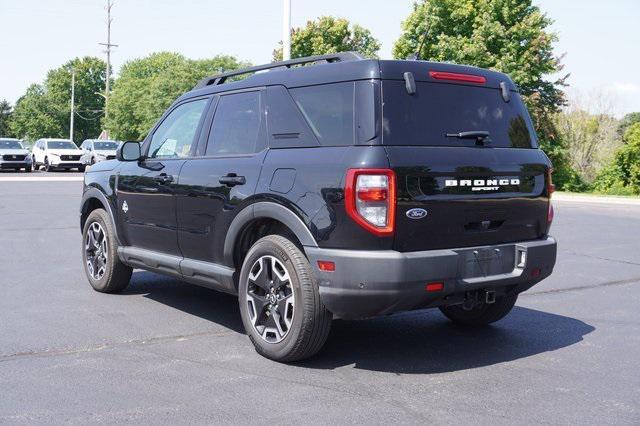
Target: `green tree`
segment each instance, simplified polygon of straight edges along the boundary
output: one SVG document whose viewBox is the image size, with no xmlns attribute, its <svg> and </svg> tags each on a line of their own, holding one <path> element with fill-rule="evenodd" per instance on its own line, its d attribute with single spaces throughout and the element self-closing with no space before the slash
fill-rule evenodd
<svg viewBox="0 0 640 426">
<path fill-rule="evenodd" d="M 625 115 L 620 121 L 618 127 L 617 132 L 620 138 L 624 137 L 625 134 L 628 128 L 634 124 L 640 122 L 640 112 L 633 112 Z"/>
<path fill-rule="evenodd" d="M 547 29 L 552 21 L 528 0 L 421 0 L 414 3 L 413 11 L 402 24 L 403 32 L 393 48 L 394 57 L 403 59 L 419 52 L 421 59 L 473 65 L 507 73 L 519 87 L 530 112 L 543 148 L 552 159 L 556 170 L 556 179 L 560 188 L 575 173 L 561 168 L 568 167 L 567 147 L 558 137 L 554 124 L 555 115 L 565 103 L 563 88 L 567 76 L 552 81 L 549 76 L 562 70 L 560 59 L 553 54 L 553 44 L 557 39 L 557 35 Z"/>
<path fill-rule="evenodd" d="M 60 110 L 66 112 L 66 119 L 68 122 L 70 109 L 64 110 L 64 106 L 59 107 L 52 105 L 47 96 L 45 86 L 41 84 L 33 84 L 27 88 L 26 93 L 16 103 L 10 124 L 11 131 L 17 137 L 32 141 L 42 137 L 68 137 L 68 129 L 66 135 L 64 132 L 64 117 L 61 116 Z"/>
<path fill-rule="evenodd" d="M 8 101 L 2 100 L 0 103 L 0 137 L 8 137 L 12 134 L 9 128 L 9 123 L 11 116 L 12 111 L 11 106 Z"/>
<path fill-rule="evenodd" d="M 381 46 L 379 41 L 373 37 L 368 29 L 356 24 L 352 24 L 346 19 L 327 16 L 309 22 L 303 27 L 292 29 L 291 40 L 291 57 L 295 58 L 349 51 L 356 51 L 367 57 L 376 58 Z M 273 53 L 274 61 L 282 60 L 282 42 Z"/>
<path fill-rule="evenodd" d="M 624 135 L 623 139 L 624 145 L 618 149 L 611 164 L 604 168 L 598 176 L 593 188 L 597 191 L 614 194 L 640 194 L 640 123 L 635 123 L 628 128 Z"/>
<path fill-rule="evenodd" d="M 178 53 L 166 52 L 159 52 L 140 59 L 131 60 L 123 65 L 118 78 L 114 83 L 109 102 L 108 120 L 105 125 L 113 138 L 124 140 L 142 140 L 153 125 L 176 98 L 192 88 L 201 79 L 209 75 L 232 70 L 249 65 L 241 62 L 231 56 L 218 55 L 210 59 L 198 60 L 188 59 Z"/>
<path fill-rule="evenodd" d="M 572 168 L 587 182 L 592 182 L 601 168 L 610 162 L 616 149 L 620 143 L 616 133 L 619 121 L 609 114 L 592 114 L 583 109 L 576 108 L 574 103 L 571 108 L 556 115 L 555 123 L 560 139 L 566 145 Z"/>
<path fill-rule="evenodd" d="M 17 101 L 11 121 L 11 129 L 16 136 L 32 140 L 43 137 L 54 137 L 65 138 L 69 136 L 71 107 L 70 102 L 71 92 L 72 70 L 75 70 L 75 96 L 74 141 L 79 142 L 85 139 L 98 136 L 101 130 L 101 117 L 104 112 L 104 98 L 99 94 L 104 91 L 106 71 L 106 65 L 101 59 L 93 57 L 83 57 L 74 59 L 55 69 L 49 71 L 43 84 L 34 84 L 29 87 L 24 95 Z"/>
</svg>

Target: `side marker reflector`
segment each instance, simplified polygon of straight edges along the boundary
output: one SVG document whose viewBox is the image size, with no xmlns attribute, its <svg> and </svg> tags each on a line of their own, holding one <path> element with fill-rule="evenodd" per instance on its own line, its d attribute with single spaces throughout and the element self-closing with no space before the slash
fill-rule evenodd
<svg viewBox="0 0 640 426">
<path fill-rule="evenodd" d="M 434 282 L 426 284 L 425 289 L 428 292 L 439 292 L 443 290 L 445 285 L 441 282 Z"/>
<path fill-rule="evenodd" d="M 330 272 L 334 272 L 335 270 L 335 263 L 330 261 L 318 261 L 318 267 L 321 271 Z"/>
</svg>

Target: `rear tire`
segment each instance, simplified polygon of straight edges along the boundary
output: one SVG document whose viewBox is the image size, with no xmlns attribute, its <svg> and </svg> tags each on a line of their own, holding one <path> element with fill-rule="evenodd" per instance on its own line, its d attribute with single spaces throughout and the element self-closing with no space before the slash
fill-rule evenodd
<svg viewBox="0 0 640 426">
<path fill-rule="evenodd" d="M 495 304 L 480 304 L 470 310 L 463 309 L 462 305 L 445 306 L 439 308 L 444 315 L 454 323 L 467 326 L 483 326 L 497 321 L 503 318 L 511 311 L 517 300 L 518 294 L 508 295 L 496 298 Z"/>
<path fill-rule="evenodd" d="M 85 272 L 90 283 L 94 290 L 105 293 L 116 293 L 122 291 L 128 286 L 132 273 L 132 268 L 122 263 L 117 254 L 117 243 L 111 221 L 105 209 L 96 209 L 90 213 L 83 228 L 82 251 L 82 256 Z"/>
<path fill-rule="evenodd" d="M 332 319 L 332 315 L 321 302 L 317 283 L 310 264 L 300 249 L 292 242 L 286 238 L 278 235 L 270 235 L 259 240 L 251 248 L 245 258 L 239 279 L 239 300 L 241 316 L 245 329 L 257 352 L 270 359 L 280 362 L 292 362 L 302 360 L 313 356 L 322 348 L 329 334 Z"/>
<path fill-rule="evenodd" d="M 53 171 L 53 167 L 50 164 L 48 158 L 45 157 L 44 162 L 44 168 L 45 172 L 51 172 Z"/>
</svg>

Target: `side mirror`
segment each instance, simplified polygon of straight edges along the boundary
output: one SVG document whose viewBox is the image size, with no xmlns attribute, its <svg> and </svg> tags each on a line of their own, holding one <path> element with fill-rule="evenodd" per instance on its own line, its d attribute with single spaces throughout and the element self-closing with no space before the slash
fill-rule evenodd
<svg viewBox="0 0 640 426">
<path fill-rule="evenodd" d="M 116 152 L 116 159 L 119 161 L 127 161 L 125 162 L 138 161 L 141 157 L 141 148 L 139 142 L 130 141 L 126 141 L 120 145 Z"/>
</svg>

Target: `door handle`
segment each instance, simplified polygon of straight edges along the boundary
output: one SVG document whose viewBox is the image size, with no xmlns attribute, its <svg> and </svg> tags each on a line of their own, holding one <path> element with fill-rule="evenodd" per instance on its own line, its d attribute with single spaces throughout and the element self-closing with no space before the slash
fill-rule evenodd
<svg viewBox="0 0 640 426">
<path fill-rule="evenodd" d="M 162 184 L 173 182 L 174 178 L 172 175 L 168 175 L 164 173 L 154 177 L 154 180 L 159 183 Z"/>
<path fill-rule="evenodd" d="M 234 173 L 230 173 L 225 176 L 219 178 L 219 183 L 223 184 L 227 186 L 232 187 L 238 185 L 244 185 L 246 182 L 246 178 L 243 176 L 238 176 Z"/>
</svg>

